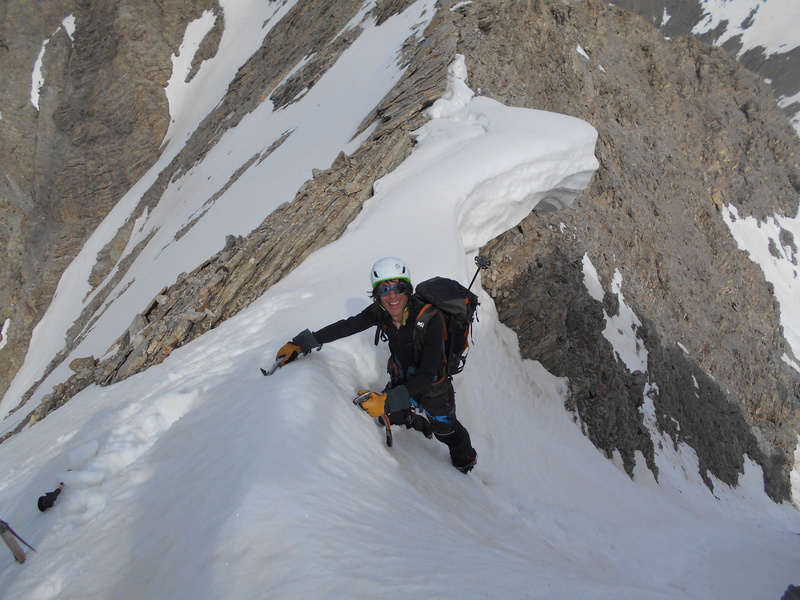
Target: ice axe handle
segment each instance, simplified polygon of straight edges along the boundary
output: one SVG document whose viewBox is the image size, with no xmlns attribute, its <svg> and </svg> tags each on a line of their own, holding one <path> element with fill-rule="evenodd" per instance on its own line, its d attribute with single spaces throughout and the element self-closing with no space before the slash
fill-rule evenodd
<svg viewBox="0 0 800 600">
<path fill-rule="evenodd" d="M 386 438 L 386 445 L 390 448 L 393 444 L 393 437 L 388 413 L 382 416 Z M 353 403 L 360 407 L 362 403 L 370 397 L 372 393 L 371 391 L 366 391 L 363 393 L 358 395 L 353 399 Z"/>
<path fill-rule="evenodd" d="M 276 360 L 271 367 L 267 370 L 263 368 L 259 368 L 263 376 L 269 376 L 275 373 L 281 366 L 281 360 Z"/>
<path fill-rule="evenodd" d="M 353 399 L 353 403 L 358 406 L 360 407 L 363 402 L 369 398 L 372 392 L 370 391 L 366 391 L 363 393 L 358 395 L 354 398 Z"/>
<path fill-rule="evenodd" d="M 265 376 L 270 376 L 274 374 L 278 369 L 282 368 L 282 359 L 278 358 L 269 369 L 260 368 L 260 372 Z M 319 344 L 318 346 L 312 349 L 313 350 L 320 351 L 322 347 L 322 344 Z M 309 351 L 302 354 L 302 356 L 308 355 L 311 351 L 310 349 Z"/>
<path fill-rule="evenodd" d="M 386 413 L 383 417 L 385 424 L 386 446 L 391 448 L 393 445 L 393 436 L 389 419 L 389 417 Z"/>
<path fill-rule="evenodd" d="M 479 255 L 474 258 L 477 269 L 468 288 L 468 292 L 470 290 L 476 279 L 478 274 L 481 270 L 488 269 L 491 265 L 491 260 L 487 256 L 483 255 Z"/>
</svg>

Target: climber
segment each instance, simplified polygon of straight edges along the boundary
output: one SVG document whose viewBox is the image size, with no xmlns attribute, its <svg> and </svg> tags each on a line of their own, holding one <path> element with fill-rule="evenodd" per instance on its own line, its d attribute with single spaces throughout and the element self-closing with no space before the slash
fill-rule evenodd
<svg viewBox="0 0 800 600">
<path fill-rule="evenodd" d="M 408 267 L 399 258 L 387 257 L 375 263 L 371 270 L 372 304 L 356 315 L 336 322 L 314 332 L 306 329 L 280 348 L 276 359 L 281 367 L 321 345 L 364 331 L 373 326 L 377 327 L 376 344 L 379 336 L 389 343 L 390 354 L 389 367 L 390 380 L 382 393 L 371 392 L 361 406 L 372 416 L 381 419 L 388 417 L 391 424 L 402 425 L 419 431 L 429 438 L 433 435 L 449 448 L 452 465 L 464 473 L 470 472 L 477 462 L 477 454 L 471 443 L 469 432 L 457 418 L 454 389 L 445 364 L 445 320 L 439 311 L 433 309 L 434 318 L 430 318 L 424 330 L 416 335 L 421 337 L 419 344 L 415 344 L 415 325 L 422 303 L 415 297 Z"/>
</svg>

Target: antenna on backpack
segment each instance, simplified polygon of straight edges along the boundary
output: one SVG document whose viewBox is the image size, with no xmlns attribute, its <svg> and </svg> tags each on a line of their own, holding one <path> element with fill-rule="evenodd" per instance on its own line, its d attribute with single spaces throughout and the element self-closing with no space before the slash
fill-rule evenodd
<svg viewBox="0 0 800 600">
<path fill-rule="evenodd" d="M 480 271 L 487 269 L 491 266 L 491 260 L 487 256 L 483 255 L 477 255 L 474 260 L 477 267 L 476 272 L 472 279 L 467 289 L 469 291 L 474 283 Z"/>
</svg>

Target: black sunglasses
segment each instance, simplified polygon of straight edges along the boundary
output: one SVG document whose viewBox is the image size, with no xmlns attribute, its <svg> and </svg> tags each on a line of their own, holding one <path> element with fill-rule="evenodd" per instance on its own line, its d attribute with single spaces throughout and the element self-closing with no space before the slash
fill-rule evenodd
<svg viewBox="0 0 800 600">
<path fill-rule="evenodd" d="M 393 291 L 398 294 L 402 294 L 406 292 L 407 286 L 405 282 L 401 281 L 391 286 L 387 285 L 381 285 L 375 288 L 377 294 L 381 297 L 386 297 Z"/>
</svg>

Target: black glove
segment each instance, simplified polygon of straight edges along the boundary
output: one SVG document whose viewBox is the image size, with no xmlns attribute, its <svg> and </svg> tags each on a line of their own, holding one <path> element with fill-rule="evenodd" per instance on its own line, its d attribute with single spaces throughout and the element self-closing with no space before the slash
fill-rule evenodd
<svg viewBox="0 0 800 600">
<path fill-rule="evenodd" d="M 392 413 L 410 408 L 410 397 L 407 388 L 403 385 L 401 385 L 388 390 L 386 402 L 387 412 Z"/>
<path fill-rule="evenodd" d="M 313 349 L 321 345 L 316 339 L 313 333 L 310 330 L 306 329 L 294 337 L 291 342 L 300 348 L 303 355 L 308 354 Z"/>
</svg>

